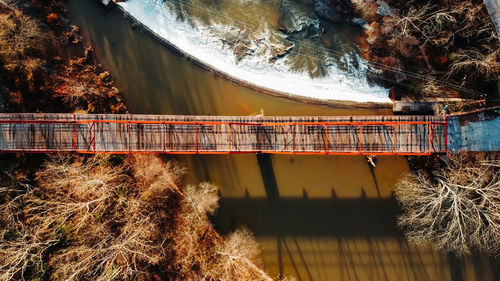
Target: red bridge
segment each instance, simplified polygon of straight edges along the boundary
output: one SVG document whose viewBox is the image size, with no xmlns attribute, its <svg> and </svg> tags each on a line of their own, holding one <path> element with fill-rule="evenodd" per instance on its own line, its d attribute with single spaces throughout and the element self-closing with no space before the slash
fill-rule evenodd
<svg viewBox="0 0 500 281">
<path fill-rule="evenodd" d="M 18 114 L 9 114 L 1 113 L 0 118 L 0 152 L 7 153 L 23 152 L 38 153 L 60 152 L 64 151 L 82 153 L 114 153 L 118 154 L 135 153 L 204 154 L 259 153 L 294 154 L 346 155 L 429 155 L 435 153 L 447 153 L 447 118 L 439 116 L 378 116 L 286 117 L 282 116 L 268 117 L 151 115 L 70 114 L 40 114 L 36 113 Z"/>
</svg>

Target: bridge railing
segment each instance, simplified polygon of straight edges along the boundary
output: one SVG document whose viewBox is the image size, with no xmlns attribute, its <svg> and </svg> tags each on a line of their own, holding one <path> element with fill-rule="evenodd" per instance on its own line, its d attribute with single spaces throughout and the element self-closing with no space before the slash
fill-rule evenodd
<svg viewBox="0 0 500 281">
<path fill-rule="evenodd" d="M 199 154 L 265 153 L 326 155 L 428 155 L 434 153 L 447 153 L 447 122 L 419 121 L 355 122 L 278 122 L 263 123 L 160 121 L 119 120 L 75 120 L 71 121 L 41 120 L 0 120 L 0 152 L 36 152 L 45 153 L 63 151 L 71 151 L 81 153 L 113 153 L 117 154 L 140 153 Z"/>
</svg>

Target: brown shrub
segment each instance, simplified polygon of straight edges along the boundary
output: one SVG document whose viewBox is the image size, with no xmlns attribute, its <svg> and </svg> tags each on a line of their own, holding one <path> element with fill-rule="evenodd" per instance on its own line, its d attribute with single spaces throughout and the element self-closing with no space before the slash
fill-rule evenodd
<svg viewBox="0 0 500 281">
<path fill-rule="evenodd" d="M 60 98 L 65 105 L 76 110 L 81 110 L 91 112 L 100 112 L 123 113 L 127 111 L 121 99 L 119 90 L 115 87 L 112 79 L 108 72 L 103 72 L 101 68 L 92 63 L 93 48 L 87 48 L 83 57 L 71 60 L 61 68 L 59 75 L 52 76 L 50 83 L 47 87 L 54 97 Z"/>
</svg>

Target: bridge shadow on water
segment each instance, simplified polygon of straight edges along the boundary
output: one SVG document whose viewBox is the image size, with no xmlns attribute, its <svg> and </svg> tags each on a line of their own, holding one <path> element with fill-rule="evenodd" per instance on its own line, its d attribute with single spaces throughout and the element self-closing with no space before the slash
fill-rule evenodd
<svg viewBox="0 0 500 281">
<path fill-rule="evenodd" d="M 233 229 L 238 224 L 247 225 L 257 236 L 276 235 L 325 236 L 342 237 L 372 236 L 376 237 L 400 235 L 394 218 L 401 212 L 393 198 L 379 199 L 369 199 L 363 196 L 355 199 L 338 199 L 332 191 L 332 198 L 311 199 L 307 197 L 307 193 L 304 189 L 303 198 L 280 198 L 279 191 L 273 167 L 272 156 L 268 154 L 258 154 L 257 159 L 267 197 L 263 198 L 221 198 L 220 207 L 213 221 L 222 232 L 227 232 Z"/>
<path fill-rule="evenodd" d="M 337 197 L 333 190 L 330 198 L 309 198 L 304 188 L 302 198 L 281 198 L 271 155 L 257 155 L 257 161 L 267 197 L 252 198 L 248 195 L 235 198 L 221 198 L 219 208 L 212 220 L 216 228 L 221 232 L 226 234 L 241 226 L 249 227 L 263 246 L 263 257 L 266 268 L 273 274 L 280 276 L 293 276 L 300 280 L 450 280 L 454 281 L 475 280 L 499 280 L 498 262 L 478 255 L 471 258 L 462 259 L 449 255 L 439 253 L 429 248 L 417 248 L 409 246 L 398 227 L 396 217 L 402 212 L 394 198 L 367 198 L 364 192 L 357 198 L 342 199 Z M 374 169 L 369 170 L 376 182 Z M 378 185 L 375 181 L 375 187 L 380 196 Z"/>
<path fill-rule="evenodd" d="M 272 199 L 264 198 L 255 199 L 251 198 L 222 198 L 220 202 L 220 206 L 213 221 L 222 232 L 232 231 L 237 224 L 246 225 L 257 235 L 285 235 L 308 236 L 359 237 L 389 237 L 400 236 L 396 223 L 395 216 L 400 212 L 397 204 L 391 199 L 324 199 L 276 198 Z"/>
</svg>

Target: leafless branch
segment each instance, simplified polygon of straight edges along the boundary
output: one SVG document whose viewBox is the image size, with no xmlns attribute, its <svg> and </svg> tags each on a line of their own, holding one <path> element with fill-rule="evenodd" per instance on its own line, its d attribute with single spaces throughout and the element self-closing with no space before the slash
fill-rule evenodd
<svg viewBox="0 0 500 281">
<path fill-rule="evenodd" d="M 421 171 L 416 174 L 410 174 L 397 184 L 395 190 L 396 197 L 401 203 L 404 213 L 399 219 L 400 225 L 405 229 L 409 241 L 415 244 L 431 244 L 442 250 L 455 252 L 460 255 L 467 254 L 474 248 L 478 249 L 491 254 L 498 254 L 500 249 L 498 242 L 500 238 L 500 174 L 497 160 L 489 158 L 478 161 L 465 161 L 463 155 L 453 157 L 449 165 L 438 170 L 430 176 Z"/>
</svg>

